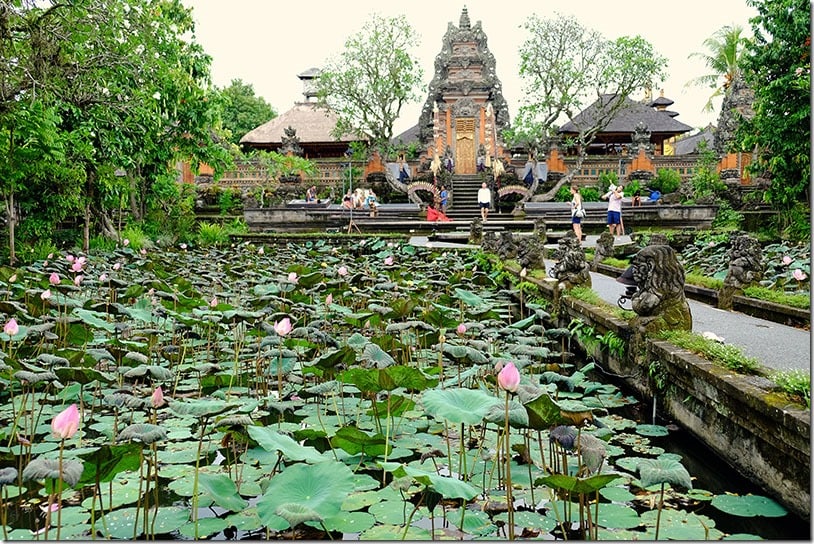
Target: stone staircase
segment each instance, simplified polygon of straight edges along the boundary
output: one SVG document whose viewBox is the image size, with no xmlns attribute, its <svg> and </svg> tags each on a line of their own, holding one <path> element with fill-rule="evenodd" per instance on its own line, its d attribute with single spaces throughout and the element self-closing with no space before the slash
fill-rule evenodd
<svg viewBox="0 0 814 544">
<path fill-rule="evenodd" d="M 456 174 L 452 176 L 451 201 L 446 213 L 450 218 L 460 220 L 470 220 L 476 217 L 480 217 L 480 210 L 477 199 L 477 193 L 480 188 L 483 180 L 479 174 Z M 490 218 L 498 219 L 500 215 L 494 207 L 489 214 Z"/>
</svg>

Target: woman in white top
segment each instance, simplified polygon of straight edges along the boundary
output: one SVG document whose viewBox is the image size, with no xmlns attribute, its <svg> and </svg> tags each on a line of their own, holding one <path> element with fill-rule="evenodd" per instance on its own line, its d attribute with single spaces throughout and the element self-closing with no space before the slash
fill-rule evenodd
<svg viewBox="0 0 814 544">
<path fill-rule="evenodd" d="M 584 215 L 582 204 L 582 198 L 578 188 L 576 185 L 571 185 L 570 190 L 572 195 L 571 206 L 571 210 L 572 228 L 577 238 L 581 244 L 582 238 L 581 220 Z"/>
<path fill-rule="evenodd" d="M 487 220 L 489 209 L 491 205 L 491 190 L 487 187 L 487 183 L 483 182 L 481 187 L 478 191 L 478 201 L 480 209 L 483 222 L 486 222 Z"/>
</svg>

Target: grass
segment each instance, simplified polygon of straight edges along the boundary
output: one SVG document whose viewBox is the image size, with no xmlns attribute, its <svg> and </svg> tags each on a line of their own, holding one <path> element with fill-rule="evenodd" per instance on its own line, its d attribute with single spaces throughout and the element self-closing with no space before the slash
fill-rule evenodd
<svg viewBox="0 0 814 544">
<path fill-rule="evenodd" d="M 619 259 L 612 257 L 608 257 L 603 260 L 602 263 L 603 264 L 614 267 L 623 269 L 627 269 L 630 265 L 630 261 L 627 259 Z"/>
<path fill-rule="evenodd" d="M 810 397 L 811 393 L 811 378 L 809 374 L 800 370 L 791 370 L 789 371 L 779 371 L 774 373 L 770 376 L 777 385 L 778 390 L 793 399 L 797 400 L 807 408 L 811 407 Z"/>
<path fill-rule="evenodd" d="M 685 276 L 685 283 L 701 287 L 703 287 L 715 290 L 719 290 L 723 285 L 723 280 L 697 274 L 693 273 L 687 273 Z"/>
<path fill-rule="evenodd" d="M 810 295 L 791 294 L 759 286 L 752 286 L 744 289 L 744 295 L 748 297 L 802 309 L 810 309 Z"/>
<path fill-rule="evenodd" d="M 732 345 L 719 343 L 692 332 L 680 330 L 663 331 L 656 336 L 661 339 L 671 342 L 677 346 L 692 352 L 708 360 L 725 368 L 744 374 L 757 374 L 761 368 L 757 359 L 745 356 L 740 349 Z"/>
<path fill-rule="evenodd" d="M 629 310 L 625 310 L 615 305 L 609 303 L 604 300 L 591 288 L 577 286 L 567 291 L 567 295 L 585 302 L 592 305 L 600 307 L 617 317 L 623 320 L 628 321 L 637 315 Z"/>
</svg>

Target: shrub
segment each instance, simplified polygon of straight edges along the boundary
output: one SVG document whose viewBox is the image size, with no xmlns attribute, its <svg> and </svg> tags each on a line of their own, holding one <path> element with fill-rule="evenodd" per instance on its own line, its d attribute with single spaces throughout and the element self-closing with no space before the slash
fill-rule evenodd
<svg viewBox="0 0 814 544">
<path fill-rule="evenodd" d="M 564 183 L 557 192 L 554 198 L 555 201 L 562 202 L 568 202 L 572 200 L 572 196 L 570 192 L 570 185 Z"/>
<path fill-rule="evenodd" d="M 102 251 L 102 252 L 113 251 L 118 244 L 117 240 L 100 234 L 95 236 L 91 237 L 89 241 L 89 246 L 91 250 Z"/>
<path fill-rule="evenodd" d="M 584 202 L 596 202 L 600 201 L 600 193 L 598 187 L 585 187 L 580 189 L 580 193 Z"/>
<path fill-rule="evenodd" d="M 712 227 L 721 230 L 739 230 L 743 221 L 744 217 L 742 213 L 735 211 L 727 201 L 722 200 L 716 213 L 715 219 L 713 220 Z"/>
<path fill-rule="evenodd" d="M 198 235 L 197 240 L 200 246 L 215 246 L 217 247 L 229 244 L 229 234 L 226 228 L 221 224 L 206 222 L 201 222 L 198 226 Z"/>
<path fill-rule="evenodd" d="M 598 178 L 598 185 L 600 194 L 604 194 L 607 193 L 611 184 L 618 185 L 619 183 L 618 176 L 616 172 L 602 172 Z"/>
<path fill-rule="evenodd" d="M 773 289 L 757 286 L 750 286 L 743 289 L 745 296 L 784 305 L 802 309 L 810 309 L 810 295 L 784 293 Z"/>
<path fill-rule="evenodd" d="M 136 225 L 129 225 L 121 232 L 121 237 L 122 241 L 126 239 L 129 240 L 129 247 L 137 251 L 143 248 L 148 248 L 152 246 L 152 243 L 150 239 L 144 232 L 140 226 Z"/>
<path fill-rule="evenodd" d="M 808 408 L 812 407 L 810 403 L 811 379 L 810 374 L 799 370 L 791 370 L 789 371 L 779 371 L 771 374 L 771 378 L 776 383 L 779 390 L 789 396 L 801 399 L 802 403 Z"/>
<path fill-rule="evenodd" d="M 685 283 L 716 290 L 720 289 L 723 285 L 723 280 L 699 274 L 691 273 L 687 273 L 685 276 Z"/>
<path fill-rule="evenodd" d="M 675 192 L 679 187 L 681 183 L 681 175 L 675 170 L 663 168 L 658 170 L 656 176 L 648 183 L 648 187 L 652 190 L 661 192 L 663 194 L 667 194 Z"/>
</svg>

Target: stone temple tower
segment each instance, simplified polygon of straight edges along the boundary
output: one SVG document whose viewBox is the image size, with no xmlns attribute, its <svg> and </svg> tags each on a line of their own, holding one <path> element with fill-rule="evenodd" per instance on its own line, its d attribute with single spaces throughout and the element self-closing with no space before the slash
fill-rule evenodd
<svg viewBox="0 0 814 544">
<path fill-rule="evenodd" d="M 500 140 L 500 132 L 509 126 L 509 116 L 506 102 L 502 94 L 502 85 L 496 74 L 495 60 L 487 45 L 487 38 L 479 21 L 471 26 L 467 7 L 463 7 L 458 28 L 450 22 L 443 39 L 442 49 L 435 59 L 435 71 L 419 121 L 419 141 L 430 159 L 435 152 L 440 156 L 448 151 L 452 153 L 455 163 L 455 172 L 461 174 L 474 174 L 479 151 L 492 159 L 502 156 L 504 150 Z"/>
</svg>

